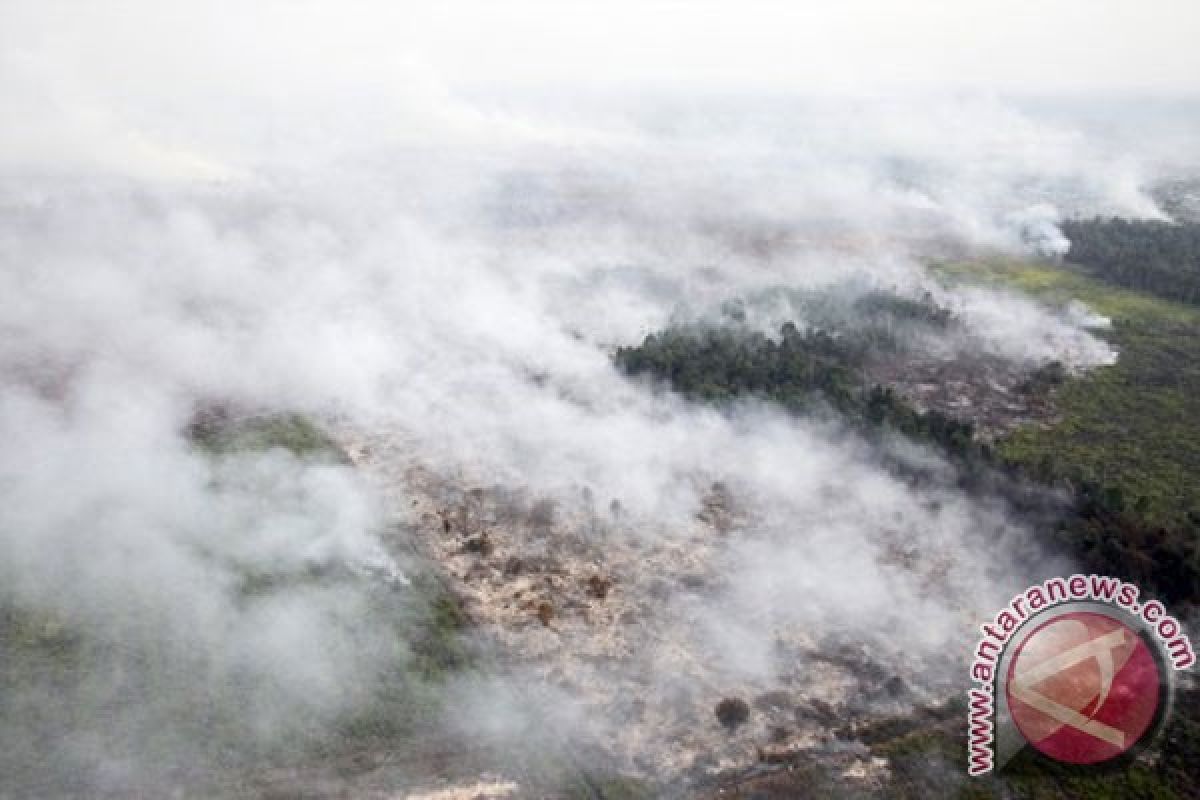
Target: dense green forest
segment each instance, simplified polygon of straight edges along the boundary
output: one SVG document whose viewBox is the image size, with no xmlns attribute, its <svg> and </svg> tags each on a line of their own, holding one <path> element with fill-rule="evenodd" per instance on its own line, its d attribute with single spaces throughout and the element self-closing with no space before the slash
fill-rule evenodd
<svg viewBox="0 0 1200 800">
<path fill-rule="evenodd" d="M 1071 242 L 1067 258 L 1090 269 L 1100 278 L 1121 286 L 1148 292 L 1175 301 L 1193 304 L 1200 303 L 1200 224 L 1177 224 L 1154 220 L 1130 220 L 1118 218 L 1096 218 L 1087 220 L 1068 220 L 1062 224 L 1062 231 Z"/>
<path fill-rule="evenodd" d="M 778 341 L 759 333 L 749 333 L 735 329 L 671 329 L 647 336 L 641 346 L 618 348 L 615 357 L 617 365 L 629 375 L 645 374 L 667 381 L 674 390 L 695 401 L 725 405 L 740 396 L 752 396 L 777 403 L 793 412 L 833 410 L 842 414 L 853 424 L 874 429 L 885 426 L 921 439 L 935 441 L 948 452 L 961 459 L 975 461 L 985 447 L 975 443 L 973 425 L 952 419 L 937 411 L 919 413 L 886 386 L 867 386 L 861 370 L 871 345 L 865 338 L 852 334 L 836 336 L 820 330 L 802 332 L 791 322 L 782 325 Z"/>
</svg>

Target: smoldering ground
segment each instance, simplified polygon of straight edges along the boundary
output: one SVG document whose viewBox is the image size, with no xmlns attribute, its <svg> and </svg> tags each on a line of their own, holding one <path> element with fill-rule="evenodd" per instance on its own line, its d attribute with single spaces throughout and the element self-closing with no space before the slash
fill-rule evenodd
<svg viewBox="0 0 1200 800">
<path fill-rule="evenodd" d="M 750 404 L 728 413 L 693 406 L 615 371 L 610 350 L 684 317 L 701 317 L 728 300 L 831 285 L 935 293 L 960 314 L 964 327 L 949 346 L 1034 365 L 1058 358 L 1085 369 L 1115 357 L 1077 316 L 996 291 L 943 290 L 922 266 L 926 253 L 1054 253 L 1057 214 L 1098 211 L 1156 212 L 1140 180 L 1153 173 L 1154 153 L 1112 150 L 1111 140 L 993 99 L 925 98 L 845 104 L 693 95 L 570 103 L 558 96 L 464 99 L 406 60 L 390 60 L 373 83 L 369 67 L 335 71 L 295 98 L 287 70 L 255 73 L 243 47 L 203 90 L 210 52 L 185 50 L 167 71 L 180 91 L 167 93 L 136 53 L 112 61 L 116 83 L 97 82 L 62 60 L 62 42 L 47 39 L 23 51 L 6 44 L 5 102 L 25 120 L 5 151 L 0 189 L 0 376 L 0 575 L 9 631 L 28 653 L 6 648 L 0 722 L 5 794 L 22 795 L 241 791 L 246 768 L 279 759 L 303 761 L 377 705 L 379 693 L 416 675 L 427 599 L 399 578 L 432 568 L 403 556 L 438 492 L 420 493 L 387 469 L 421 467 L 455 490 L 495 484 L 554 502 L 562 511 L 535 546 L 524 522 L 497 526 L 496 541 L 515 549 L 578 547 L 611 570 L 635 618 L 601 661 L 582 659 L 597 639 L 576 622 L 509 630 L 492 620 L 482 634 L 513 649 L 505 671 L 434 684 L 437 703 L 386 706 L 422 733 L 503 750 L 547 721 L 626 768 L 671 773 L 743 755 L 749 740 L 725 737 L 704 714 L 725 690 L 767 693 L 785 678 L 795 696 L 844 698 L 848 690 L 818 656 L 855 646 L 931 699 L 947 687 L 976 617 L 1043 573 L 1058 570 L 1001 502 L 937 483 L 917 490 L 882 466 L 879 452 L 839 425 Z M 278 448 L 211 453 L 187 435 L 196 412 L 215 405 L 264 412 L 301 411 L 377 451 L 389 440 L 399 451 L 373 473 Z M 697 522 L 717 484 L 742 511 L 721 540 Z M 767 331 L 799 309 L 755 306 Z M 287 54 L 303 75 L 324 74 L 304 49 Z M 635 714 L 630 693 L 649 698 Z"/>
</svg>

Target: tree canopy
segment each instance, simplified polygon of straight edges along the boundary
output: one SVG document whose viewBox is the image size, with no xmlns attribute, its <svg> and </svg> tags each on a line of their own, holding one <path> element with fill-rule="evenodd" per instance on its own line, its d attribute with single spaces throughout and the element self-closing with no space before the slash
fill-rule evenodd
<svg viewBox="0 0 1200 800">
<path fill-rule="evenodd" d="M 1155 220 L 1130 220 L 1119 218 L 1095 218 L 1087 220 L 1068 220 L 1062 224 L 1062 230 L 1071 242 L 1066 256 L 1069 260 L 1087 267 L 1102 279 L 1124 287 L 1144 291 L 1179 302 L 1200 304 L 1200 224 L 1177 224 Z"/>
</svg>

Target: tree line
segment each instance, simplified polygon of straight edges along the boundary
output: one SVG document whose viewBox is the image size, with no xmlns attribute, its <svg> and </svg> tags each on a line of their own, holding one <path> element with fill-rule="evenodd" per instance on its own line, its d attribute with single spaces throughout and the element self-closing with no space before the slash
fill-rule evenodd
<svg viewBox="0 0 1200 800">
<path fill-rule="evenodd" d="M 1120 286 L 1150 293 L 1168 299 L 1191 304 L 1200 304 L 1200 224 L 1178 224 L 1154 220 L 1134 220 L 1100 217 L 1085 220 L 1079 219 L 1065 221 L 1060 227 L 1071 243 L 1066 257 L 1071 261 L 1085 266 L 1102 279 Z"/>
</svg>

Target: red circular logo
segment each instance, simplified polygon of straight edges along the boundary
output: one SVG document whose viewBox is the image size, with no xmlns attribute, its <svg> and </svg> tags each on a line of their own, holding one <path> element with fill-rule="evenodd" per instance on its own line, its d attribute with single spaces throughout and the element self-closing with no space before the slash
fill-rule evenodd
<svg viewBox="0 0 1200 800">
<path fill-rule="evenodd" d="M 1163 683 L 1158 663 L 1142 638 L 1123 622 L 1101 613 L 1080 611 L 1063 614 L 1037 627 L 1018 647 L 1007 672 L 1006 693 L 1013 721 L 1026 740 L 1040 752 L 1059 761 L 1077 764 L 1093 764 L 1113 758 L 1134 748 L 1155 721 Z"/>
</svg>

